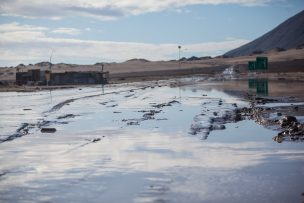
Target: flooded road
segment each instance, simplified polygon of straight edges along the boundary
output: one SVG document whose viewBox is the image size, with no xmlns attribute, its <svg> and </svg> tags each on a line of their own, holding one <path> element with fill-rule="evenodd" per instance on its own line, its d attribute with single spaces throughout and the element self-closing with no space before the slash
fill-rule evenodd
<svg viewBox="0 0 304 203">
<path fill-rule="evenodd" d="M 187 78 L 177 80 L 153 82 L 143 82 L 95 87 L 88 87 L 60 90 L 22 93 L 18 92 L 0 93 L 1 104 L 0 111 L 0 202 L 245 202 L 303 202 L 304 182 L 304 142 L 288 142 L 278 143 L 271 140 L 278 130 L 265 128 L 251 120 L 236 121 L 229 119 L 232 111 L 237 108 L 249 106 L 248 102 L 243 99 L 248 90 L 237 87 L 226 92 L 223 84 L 216 85 L 200 78 Z M 272 94 L 274 89 L 263 80 L 262 90 L 259 84 L 257 91 L 267 90 L 267 94 Z M 42 133 L 41 129 L 57 129 L 51 133 Z"/>
</svg>

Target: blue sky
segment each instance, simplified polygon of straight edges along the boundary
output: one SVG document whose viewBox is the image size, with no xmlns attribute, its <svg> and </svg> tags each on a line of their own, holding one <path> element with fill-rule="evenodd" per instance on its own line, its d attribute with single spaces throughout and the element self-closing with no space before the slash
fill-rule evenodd
<svg viewBox="0 0 304 203">
<path fill-rule="evenodd" d="M 223 54 L 228 51 L 252 40 L 271 30 L 285 20 L 304 9 L 304 1 L 300 0 L 289 1 L 285 0 L 185 0 L 120 0 L 29 0 L 0 0 L 0 66 L 14 66 L 21 63 L 28 64 L 47 60 L 53 50 L 53 63 L 66 63 L 93 64 L 97 62 L 108 62 L 112 61 L 119 62 L 134 58 L 145 58 L 151 60 L 165 60 L 176 59 L 178 55 L 177 45 L 182 45 L 182 56 L 204 56 L 209 55 L 214 56 Z"/>
</svg>

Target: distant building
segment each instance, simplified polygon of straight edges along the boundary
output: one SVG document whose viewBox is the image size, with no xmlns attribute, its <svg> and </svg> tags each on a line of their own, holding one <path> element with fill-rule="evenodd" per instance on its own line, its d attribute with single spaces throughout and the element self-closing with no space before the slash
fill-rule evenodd
<svg viewBox="0 0 304 203">
<path fill-rule="evenodd" d="M 104 84 L 108 83 L 109 77 L 109 72 L 74 72 L 52 73 L 49 71 L 42 71 L 39 69 L 31 69 L 33 70 L 29 70 L 26 72 L 17 72 L 16 75 L 16 84 L 19 85 L 26 85 L 24 84 L 32 85 L 36 84 L 37 85 L 45 85 L 47 84 L 47 80 L 49 80 L 48 85 L 66 85 L 89 84 Z"/>
<path fill-rule="evenodd" d="M 51 78 L 51 84 L 54 85 L 64 85 L 83 84 L 104 84 L 108 83 L 109 76 L 109 72 L 65 72 L 63 73 L 52 73 Z"/>
<path fill-rule="evenodd" d="M 26 84 L 33 83 L 33 84 L 38 82 L 41 81 L 41 75 L 40 77 L 41 71 L 38 69 L 32 69 L 25 72 L 17 72 L 16 75 L 16 83 L 17 85 L 21 85 Z"/>
</svg>

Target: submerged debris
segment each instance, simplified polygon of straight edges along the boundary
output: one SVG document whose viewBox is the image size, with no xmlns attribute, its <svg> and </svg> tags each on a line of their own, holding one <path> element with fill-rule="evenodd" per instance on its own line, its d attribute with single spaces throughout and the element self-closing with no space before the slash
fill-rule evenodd
<svg viewBox="0 0 304 203">
<path fill-rule="evenodd" d="M 56 132 L 56 128 L 41 128 L 41 133 L 55 133 Z"/>
<path fill-rule="evenodd" d="M 127 122 L 127 125 L 140 125 L 139 122 L 140 121 L 131 121 Z"/>
<path fill-rule="evenodd" d="M 143 113 L 143 120 L 151 120 L 155 119 L 154 116 L 156 114 L 160 113 L 161 111 L 162 110 L 156 111 L 158 110 L 151 110 L 147 111 L 144 115 Z"/>
<path fill-rule="evenodd" d="M 172 104 L 176 103 L 180 104 L 180 102 L 175 100 L 172 100 L 172 101 L 165 103 L 158 104 L 154 105 L 151 106 L 157 108 L 162 108 L 166 106 L 172 106 Z"/>
<path fill-rule="evenodd" d="M 105 106 L 109 108 L 113 108 L 119 105 L 117 104 L 112 104 L 114 105 L 107 106 Z"/>
<path fill-rule="evenodd" d="M 94 143 L 95 143 L 101 140 L 100 138 L 95 138 L 91 141 Z"/>
<path fill-rule="evenodd" d="M 193 123 L 190 127 L 190 131 L 189 134 L 194 135 L 201 134 L 203 135 L 203 139 L 207 139 L 211 131 L 216 130 L 222 130 L 226 129 L 225 124 L 232 121 L 230 116 L 224 115 L 226 116 L 220 117 L 209 118 L 209 122 L 204 123 L 200 122 Z"/>
<path fill-rule="evenodd" d="M 78 115 L 71 114 L 67 114 L 62 116 L 57 117 L 57 119 L 61 119 L 72 118 L 76 117 Z"/>
</svg>

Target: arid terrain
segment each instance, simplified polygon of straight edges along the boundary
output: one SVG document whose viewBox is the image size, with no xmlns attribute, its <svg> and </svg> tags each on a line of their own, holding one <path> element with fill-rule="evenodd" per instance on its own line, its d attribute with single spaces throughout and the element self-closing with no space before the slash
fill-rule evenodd
<svg viewBox="0 0 304 203">
<path fill-rule="evenodd" d="M 285 51 L 279 51 L 274 50 L 267 53 L 255 55 L 230 58 L 219 57 L 208 59 L 188 61 L 190 60 L 174 61 L 157 61 L 153 62 L 142 59 L 133 59 L 122 63 L 97 63 L 94 65 L 85 65 L 67 64 L 61 63 L 57 64 L 53 64 L 51 68 L 53 72 L 80 71 L 101 71 L 102 64 L 104 64 L 104 71 L 109 71 L 110 75 L 110 83 L 159 79 L 171 78 L 177 76 L 190 75 L 203 74 L 212 76 L 223 72 L 226 68 L 233 67 L 234 70 L 244 74 L 248 73 L 247 66 L 249 60 L 254 60 L 256 56 L 267 56 L 269 59 L 269 70 L 265 73 L 290 73 L 293 75 L 298 76 L 298 72 L 304 72 L 304 49 L 292 49 Z M 14 82 L 16 70 L 18 67 L 21 72 L 29 69 L 43 69 L 41 70 L 49 69 L 49 62 L 42 62 L 34 65 L 20 65 L 16 67 L 4 68 L 0 68 L 0 81 L 7 81 Z"/>
</svg>

